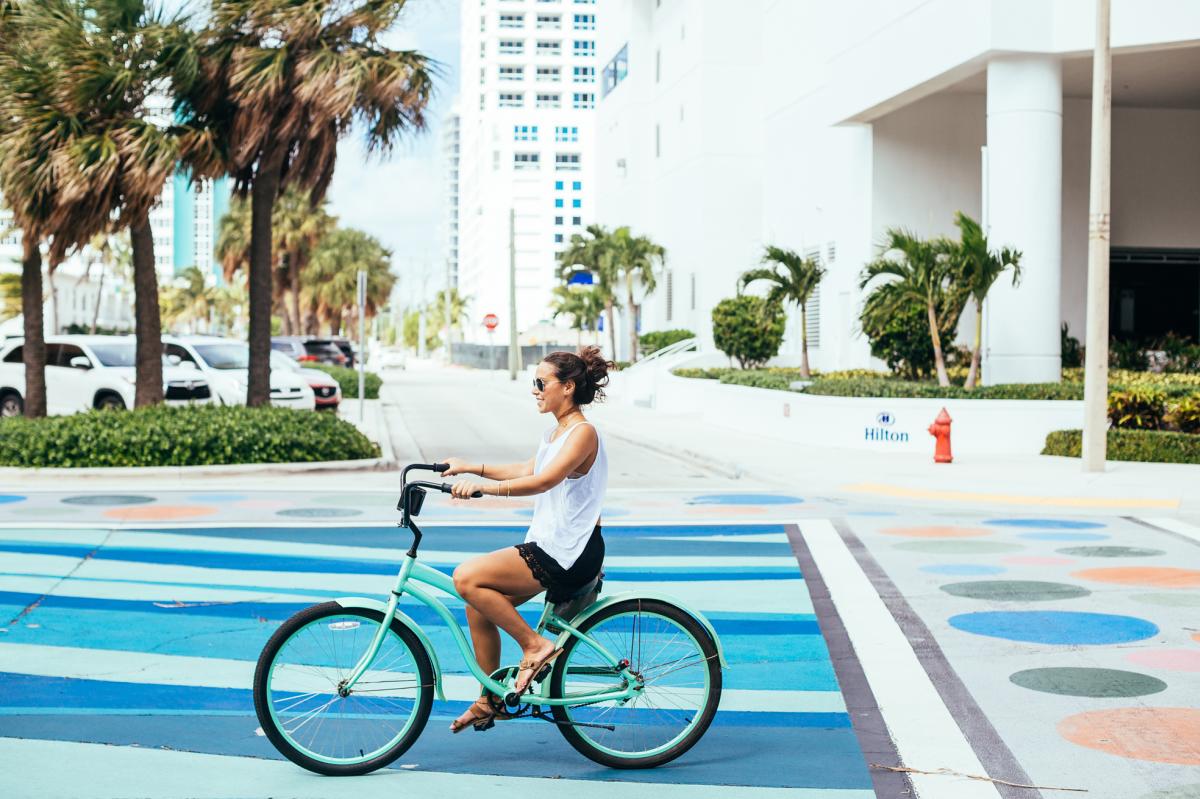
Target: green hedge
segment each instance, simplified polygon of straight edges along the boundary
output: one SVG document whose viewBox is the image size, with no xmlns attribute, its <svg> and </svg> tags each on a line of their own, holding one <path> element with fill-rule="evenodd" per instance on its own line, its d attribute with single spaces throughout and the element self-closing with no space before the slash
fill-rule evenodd
<svg viewBox="0 0 1200 799">
<path fill-rule="evenodd" d="M 639 347 L 642 355 L 648 355 L 658 350 L 684 340 L 696 337 L 694 332 L 686 329 L 674 329 L 661 331 L 653 331 L 643 334 L 639 338 Z"/>
<path fill-rule="evenodd" d="M 357 369 L 317 363 L 306 363 L 305 367 L 318 369 L 327 373 L 337 380 L 341 387 L 343 399 L 358 399 L 358 373 Z M 364 377 L 365 399 L 378 399 L 380 390 L 383 380 L 377 373 L 366 371 Z"/>
<path fill-rule="evenodd" d="M 831 379 L 821 378 L 805 389 L 805 393 L 814 395 L 856 397 L 977 399 L 1060 400 L 1083 400 L 1083 385 L 1070 383 L 1020 384 L 985 386 L 970 391 L 958 386 L 939 387 L 936 383 L 907 381 L 892 379 Z"/>
<path fill-rule="evenodd" d="M 1107 456 L 1108 460 L 1172 463 L 1200 464 L 1200 436 L 1174 432 L 1145 430 L 1109 430 L 1107 434 Z M 1065 430 L 1048 433 L 1042 454 L 1075 457 L 1080 457 L 1082 449 L 1082 434 L 1080 430 Z"/>
<path fill-rule="evenodd" d="M 273 407 L 211 406 L 173 407 L 157 406 L 126 411 L 92 411 L 80 414 L 39 419 L 12 418 L 0 421 L 0 466 L 33 467 L 107 467 L 213 465 L 221 464 L 309 462 L 377 458 L 381 451 L 351 424 L 329 414 Z"/>
</svg>

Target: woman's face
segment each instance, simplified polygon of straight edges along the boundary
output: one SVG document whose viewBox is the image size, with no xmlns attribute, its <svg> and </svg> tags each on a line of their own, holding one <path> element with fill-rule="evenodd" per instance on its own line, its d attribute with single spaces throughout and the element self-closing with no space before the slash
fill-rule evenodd
<svg viewBox="0 0 1200 799">
<path fill-rule="evenodd" d="M 535 384 L 532 388 L 531 392 L 535 399 L 540 413 L 552 413 L 556 414 L 570 407 L 574 386 L 572 382 L 563 383 L 556 378 L 554 366 L 546 362 L 541 362 L 535 373 Z M 542 381 L 544 388 L 540 391 L 536 384 L 537 379 Z"/>
</svg>

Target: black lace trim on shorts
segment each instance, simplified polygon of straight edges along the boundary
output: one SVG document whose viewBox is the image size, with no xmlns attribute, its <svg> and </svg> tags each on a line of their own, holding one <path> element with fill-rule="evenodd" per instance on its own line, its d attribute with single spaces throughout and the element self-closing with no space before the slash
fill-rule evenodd
<svg viewBox="0 0 1200 799">
<path fill-rule="evenodd" d="M 552 588 L 552 581 L 536 554 L 534 550 L 535 545 L 530 543 L 522 543 L 515 546 L 523 560 L 525 561 L 534 577 L 542 586 L 548 590 Z"/>
</svg>

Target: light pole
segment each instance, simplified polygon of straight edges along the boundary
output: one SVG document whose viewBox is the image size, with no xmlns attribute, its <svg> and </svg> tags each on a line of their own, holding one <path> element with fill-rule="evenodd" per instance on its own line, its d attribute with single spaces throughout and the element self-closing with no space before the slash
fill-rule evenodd
<svg viewBox="0 0 1200 799">
<path fill-rule="evenodd" d="M 1085 472 L 1102 472 L 1105 468 L 1108 420 L 1107 413 L 1109 301 L 1111 135 L 1111 66 L 1110 33 L 1111 0 L 1096 0 L 1096 37 L 1093 68 L 1089 234 L 1087 298 L 1084 418 L 1082 438 L 1082 461 Z"/>
</svg>

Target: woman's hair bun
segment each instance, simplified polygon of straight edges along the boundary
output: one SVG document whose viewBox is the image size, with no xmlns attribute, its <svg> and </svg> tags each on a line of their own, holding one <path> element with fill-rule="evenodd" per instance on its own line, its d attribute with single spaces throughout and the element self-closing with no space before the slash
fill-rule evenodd
<svg viewBox="0 0 1200 799">
<path fill-rule="evenodd" d="M 609 383 L 609 371 L 615 369 L 615 364 L 604 357 L 600 348 L 592 345 L 582 347 L 575 353 L 560 351 L 551 353 L 545 357 L 544 361 L 554 366 L 556 378 L 561 381 L 574 383 L 573 401 L 580 407 L 596 401 L 603 401 L 605 396 L 604 387 Z"/>
</svg>

